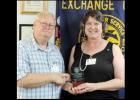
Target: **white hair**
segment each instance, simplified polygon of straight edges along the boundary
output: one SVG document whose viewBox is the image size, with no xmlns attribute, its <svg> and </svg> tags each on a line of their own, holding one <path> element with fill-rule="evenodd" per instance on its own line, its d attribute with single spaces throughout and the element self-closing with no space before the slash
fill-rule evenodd
<svg viewBox="0 0 140 100">
<path fill-rule="evenodd" d="M 45 11 L 38 13 L 35 19 L 35 20 L 44 19 L 47 17 L 52 17 L 53 18 L 55 23 L 57 22 L 55 22 L 55 18 L 54 15 L 50 12 Z"/>
</svg>

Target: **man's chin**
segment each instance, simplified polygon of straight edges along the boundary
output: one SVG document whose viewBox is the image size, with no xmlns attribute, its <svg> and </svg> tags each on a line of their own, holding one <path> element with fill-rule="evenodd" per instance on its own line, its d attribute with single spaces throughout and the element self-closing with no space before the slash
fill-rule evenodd
<svg viewBox="0 0 140 100">
<path fill-rule="evenodd" d="M 45 38 L 50 38 L 52 36 L 45 34 L 41 35 Z"/>
<path fill-rule="evenodd" d="M 43 34 L 42 32 L 43 36 L 50 37 L 52 35 L 49 33 L 43 32 Z"/>
</svg>

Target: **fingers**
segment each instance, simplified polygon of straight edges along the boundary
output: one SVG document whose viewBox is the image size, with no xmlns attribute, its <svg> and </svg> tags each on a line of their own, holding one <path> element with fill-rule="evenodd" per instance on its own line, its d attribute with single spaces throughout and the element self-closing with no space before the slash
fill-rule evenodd
<svg viewBox="0 0 140 100">
<path fill-rule="evenodd" d="M 72 86 L 72 84 L 68 82 L 67 82 L 63 85 L 63 89 L 67 91 L 67 90 L 71 90 Z"/>
<path fill-rule="evenodd" d="M 66 73 L 62 73 L 61 75 L 65 82 L 71 81 L 70 80 L 70 75 Z"/>
<path fill-rule="evenodd" d="M 81 84 L 76 87 L 73 88 L 73 92 L 74 91 L 78 94 L 83 94 L 81 93 L 90 92 L 88 91 L 89 89 L 86 83 L 85 84 Z"/>
<path fill-rule="evenodd" d="M 70 80 L 70 75 L 67 73 L 55 73 L 55 75 L 53 79 L 54 79 L 55 83 L 61 86 L 63 86 L 66 82 Z"/>
<path fill-rule="evenodd" d="M 70 81 L 70 75 L 66 73 L 63 73 L 62 76 L 65 80 L 66 81 Z"/>
<path fill-rule="evenodd" d="M 77 93 L 77 90 L 73 87 L 72 86 L 71 90 L 74 95 L 78 94 Z"/>
<path fill-rule="evenodd" d="M 74 95 L 76 95 L 75 91 L 73 90 L 72 89 L 73 86 L 72 83 L 67 82 L 67 84 L 66 82 L 63 88 L 65 90 Z"/>
<path fill-rule="evenodd" d="M 74 87 L 72 86 L 68 87 L 67 90 L 68 92 L 74 95 L 85 93 L 90 91 L 87 91 L 90 89 L 86 88 L 87 87 L 83 85 L 81 86 Z"/>
<path fill-rule="evenodd" d="M 81 94 L 89 91 L 87 90 L 89 89 L 83 88 L 84 89 L 79 89 L 76 87 L 75 86 L 72 90 L 77 94 Z"/>
<path fill-rule="evenodd" d="M 58 84 L 62 86 L 68 81 L 70 80 L 70 75 L 66 73 L 58 73 L 56 77 L 55 77 Z"/>
<path fill-rule="evenodd" d="M 81 84 L 77 86 L 77 88 L 78 90 L 82 90 L 86 88 L 87 88 L 86 84 Z"/>
<path fill-rule="evenodd" d="M 72 87 L 72 91 L 76 93 L 77 94 L 78 93 L 78 89 L 76 87 Z"/>
</svg>

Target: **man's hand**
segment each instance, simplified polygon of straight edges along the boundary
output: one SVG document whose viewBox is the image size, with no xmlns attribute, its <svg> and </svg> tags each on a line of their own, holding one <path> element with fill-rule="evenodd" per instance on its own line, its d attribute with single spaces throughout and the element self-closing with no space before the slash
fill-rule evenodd
<svg viewBox="0 0 140 100">
<path fill-rule="evenodd" d="M 70 80 L 70 75 L 66 73 L 52 73 L 51 77 L 52 75 L 52 82 L 56 83 L 58 85 L 63 86 L 65 83 L 66 82 Z"/>
</svg>

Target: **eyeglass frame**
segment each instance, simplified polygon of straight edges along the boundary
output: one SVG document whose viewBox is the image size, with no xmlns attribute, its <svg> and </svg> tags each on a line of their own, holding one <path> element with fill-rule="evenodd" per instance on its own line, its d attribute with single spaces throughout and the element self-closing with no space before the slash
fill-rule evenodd
<svg viewBox="0 0 140 100">
<path fill-rule="evenodd" d="M 39 21 L 42 26 L 45 25 L 45 27 L 50 27 L 48 28 L 52 30 L 55 29 L 56 25 L 51 24 L 49 23 L 41 22 Z"/>
</svg>

